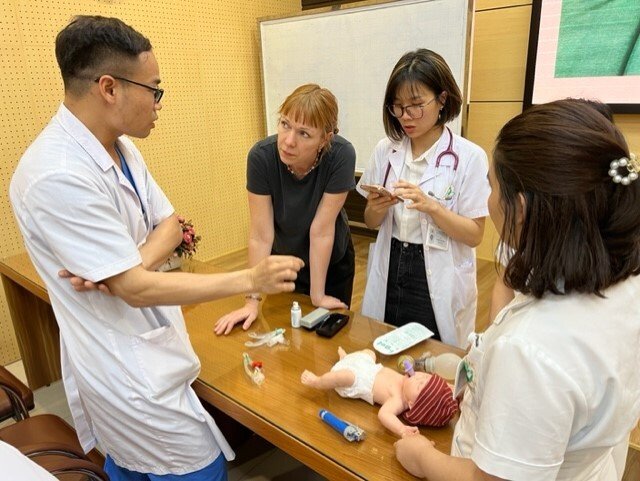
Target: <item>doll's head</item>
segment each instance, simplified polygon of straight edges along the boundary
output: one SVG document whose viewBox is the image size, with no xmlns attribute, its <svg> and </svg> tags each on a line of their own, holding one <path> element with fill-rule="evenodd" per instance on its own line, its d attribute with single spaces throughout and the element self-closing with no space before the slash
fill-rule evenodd
<svg viewBox="0 0 640 481">
<path fill-rule="evenodd" d="M 403 396 L 410 408 L 402 414 L 404 419 L 412 425 L 425 425 L 437 427 L 446 425 L 458 410 L 458 404 L 454 397 L 451 389 L 444 379 L 437 375 L 431 375 L 417 371 L 414 376 L 407 377 L 403 385 Z"/>
<path fill-rule="evenodd" d="M 411 408 L 418 398 L 420 394 L 433 375 L 423 372 L 418 371 L 411 375 L 405 375 L 402 387 L 402 393 L 405 403 Z"/>
</svg>

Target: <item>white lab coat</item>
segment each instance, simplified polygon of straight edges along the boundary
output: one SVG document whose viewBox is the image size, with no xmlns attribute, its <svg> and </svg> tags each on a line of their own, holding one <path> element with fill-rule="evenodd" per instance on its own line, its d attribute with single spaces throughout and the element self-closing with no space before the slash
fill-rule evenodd
<svg viewBox="0 0 640 481">
<path fill-rule="evenodd" d="M 468 335 L 474 330 L 477 294 L 475 249 L 450 239 L 447 251 L 427 246 L 427 232 L 431 217 L 420 212 L 420 219 L 424 250 L 426 276 L 439 333 L 444 343 L 461 347 L 466 345 Z M 459 157 L 459 165 L 455 174 L 453 167 L 454 161 L 451 155 L 442 156 L 438 170 L 435 166 L 439 154 L 446 150 L 449 142 L 449 132 L 445 128 L 435 151 L 419 184 L 420 188 L 425 192 L 431 191 L 442 198 L 448 184 L 453 185 L 454 195 L 450 201 L 444 201 L 445 207 L 467 218 L 480 218 L 488 215 L 487 201 L 489 194 L 487 157 L 482 148 L 453 133 L 453 149 Z M 383 321 L 384 317 L 393 221 L 393 207 L 382 221 L 376 241 L 370 248 L 367 280 L 361 314 Z M 401 174 L 407 149 L 410 149 L 410 139 L 406 137 L 399 144 L 385 138 L 377 144 L 371 159 L 356 188 L 360 194 L 366 197 L 368 193 L 359 188 L 360 184 L 382 184 L 388 164 L 392 166 L 385 186 L 391 189 Z"/>
<path fill-rule="evenodd" d="M 496 317 L 495 321 L 473 344 L 464 361 L 470 375 L 458 376 L 455 393 L 464 392 L 460 418 L 454 432 L 451 455 L 470 458 L 484 471 L 504 479 L 534 481 L 562 480 L 615 481 L 622 479 L 629 436 L 640 415 L 640 352 L 636 343 L 640 336 L 640 305 L 632 301 L 640 290 L 640 276 L 634 276 L 607 289 L 603 297 L 574 293 L 562 296 L 547 294 L 541 299 L 519 293 Z"/>
<path fill-rule="evenodd" d="M 227 459 L 233 459 L 234 453 L 190 386 L 199 373 L 200 363 L 191 346 L 180 307 L 132 308 L 121 299 L 95 291 L 76 293 L 66 279 L 59 278 L 58 271 L 64 268 L 95 283 L 141 264 L 139 248 L 156 225 L 173 213 L 173 208 L 148 171 L 139 152 L 129 139 L 121 137 L 118 141 L 134 179 L 140 198 L 94 135 L 62 104 L 57 114 L 24 154 L 12 179 L 10 197 L 27 250 L 38 272 L 46 284 L 60 330 L 62 369 L 65 389 L 80 442 L 86 452 L 99 443 L 119 466 L 138 472 L 158 474 L 183 474 L 197 470 L 211 463 L 223 451 Z"/>
</svg>

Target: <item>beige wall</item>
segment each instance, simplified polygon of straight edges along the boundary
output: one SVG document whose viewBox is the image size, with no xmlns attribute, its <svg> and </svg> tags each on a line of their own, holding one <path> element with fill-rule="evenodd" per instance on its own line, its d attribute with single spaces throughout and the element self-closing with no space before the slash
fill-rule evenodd
<svg viewBox="0 0 640 481">
<path fill-rule="evenodd" d="M 485 149 L 490 158 L 494 140 L 501 126 L 508 120 L 522 111 L 531 7 L 531 1 L 497 0 L 476 0 L 472 49 L 471 82 L 469 110 L 467 121 L 467 137 Z M 626 136 L 632 151 L 640 152 L 640 115 L 616 115 L 615 120 Z M 492 223 L 488 220 L 483 242 L 477 249 L 477 256 L 484 259 L 492 260 L 498 236 Z"/>
<path fill-rule="evenodd" d="M 248 214 L 246 206 L 245 175 L 246 153 L 253 143 L 265 134 L 257 27 L 257 18 L 282 15 L 300 11 L 300 0 L 157 0 L 153 2 L 76 0 L 54 1 L 0 0 L 0 157 L 0 179 L 4 193 L 8 192 L 10 178 L 20 156 L 56 110 L 62 97 L 62 84 L 54 58 L 54 37 L 74 14 L 97 14 L 119 17 L 150 38 L 161 68 L 162 84 L 166 91 L 157 127 L 148 139 L 136 141 L 157 180 L 172 201 L 177 211 L 192 219 L 203 238 L 198 258 L 204 260 L 245 247 L 248 234 Z M 0 256 L 5 257 L 22 251 L 23 247 L 6 194 L 0 198 L 0 215 L 5 219 L 0 244 Z M 0 293 L 0 365 L 19 359 L 19 355 L 4 296 Z"/>
<path fill-rule="evenodd" d="M 156 178 L 179 212 L 192 219 L 203 238 L 198 258 L 205 260 L 245 247 L 247 242 L 248 220 L 244 183 L 246 154 L 251 145 L 265 133 L 256 19 L 265 16 L 279 16 L 300 11 L 299 0 L 158 0 L 154 2 L 69 0 L 63 1 L 0 0 L 0 154 L 4 160 L 0 165 L 0 181 L 7 193 L 10 177 L 21 154 L 56 110 L 62 96 L 62 87 L 53 53 L 54 36 L 74 14 L 89 13 L 120 17 L 148 36 L 154 45 L 166 93 L 158 125 L 150 138 L 137 142 Z M 467 136 L 491 153 L 494 137 L 503 123 L 521 111 L 531 6 L 530 1 L 498 0 L 476 0 L 472 51 L 471 84 Z M 6 195 L 0 198 L 0 214 L 4 219 L 4 235 L 0 237 L 0 257 L 9 256 L 24 250 Z M 19 356 L 4 296 L 0 293 L 0 365 L 16 360 Z M 632 150 L 640 151 L 640 115 L 617 116 L 616 120 L 627 136 Z M 479 258 L 491 259 L 497 236 L 489 220 L 484 241 L 478 249 Z M 380 0 L 370 0 L 359 5 L 376 3 Z"/>
</svg>

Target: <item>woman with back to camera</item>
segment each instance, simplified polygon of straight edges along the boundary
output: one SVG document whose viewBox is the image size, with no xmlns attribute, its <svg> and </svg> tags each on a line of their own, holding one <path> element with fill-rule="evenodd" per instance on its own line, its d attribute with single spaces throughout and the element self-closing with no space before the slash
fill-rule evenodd
<svg viewBox="0 0 640 481">
<path fill-rule="evenodd" d="M 500 311 L 513 300 L 515 296 L 515 292 L 505 284 L 503 277 L 504 275 L 504 270 L 508 264 L 510 258 L 513 254 L 513 249 L 503 242 L 501 242 L 496 249 L 497 271 L 497 276 L 492 290 L 491 301 L 489 316 L 489 321 L 492 322 Z M 592 100 L 581 98 L 568 98 L 564 101 L 568 103 L 574 102 L 587 105 L 595 109 L 609 121 L 615 123 L 612 111 L 608 105 Z"/>
<path fill-rule="evenodd" d="M 415 321 L 424 325 L 435 333 L 435 338 L 449 344 L 463 347 L 474 328 L 477 296 L 475 248 L 483 237 L 489 190 L 487 178 L 487 156 L 480 147 L 453 133 L 445 124 L 459 116 L 462 100 L 460 91 L 446 62 L 439 54 L 426 49 L 418 49 L 403 56 L 394 67 L 387 85 L 383 109 L 384 126 L 388 137 L 379 142 L 356 190 L 367 198 L 365 221 L 369 228 L 380 227 L 376 242 L 370 251 L 369 267 L 362 309 L 364 315 L 399 326 Z M 391 191 L 391 196 L 369 191 L 368 185 L 380 185 Z"/>
<path fill-rule="evenodd" d="M 257 142 L 249 152 L 247 166 L 247 184 L 250 214 L 249 265 L 253 266 L 272 253 L 297 255 L 305 261 L 305 267 L 299 272 L 296 281 L 296 291 L 309 295 L 314 306 L 330 309 L 349 308 L 355 270 L 355 255 L 346 213 L 343 208 L 348 192 L 355 187 L 355 150 L 349 141 L 337 135 L 338 105 L 331 91 L 314 84 L 307 84 L 299 87 L 285 99 L 280 108 L 277 134 Z M 217 335 L 228 334 L 236 323 L 243 322 L 243 329 L 248 329 L 257 316 L 261 297 L 259 292 L 246 296 L 245 306 L 226 315 L 217 321 L 214 329 Z"/>
<path fill-rule="evenodd" d="M 489 212 L 503 243 L 514 249 L 505 268 L 505 284 L 516 291 L 515 298 L 499 313 L 491 326 L 475 341 L 465 359 L 465 376 L 461 376 L 455 392 L 464 391 L 460 418 L 456 426 L 450 457 L 435 450 L 427 439 L 417 434 L 396 443 L 396 454 L 403 466 L 416 476 L 436 480 L 570 480 L 613 481 L 622 479 L 630 434 L 640 415 L 640 352 L 637 345 L 640 338 L 640 188 L 640 162 L 630 153 L 622 133 L 597 110 L 585 103 L 563 100 L 530 108 L 507 123 L 499 133 L 490 174 Z"/>
</svg>

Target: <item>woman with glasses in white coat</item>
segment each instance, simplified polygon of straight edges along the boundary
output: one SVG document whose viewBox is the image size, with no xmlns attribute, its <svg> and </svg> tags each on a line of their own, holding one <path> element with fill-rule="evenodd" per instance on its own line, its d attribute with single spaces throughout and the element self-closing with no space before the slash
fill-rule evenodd
<svg viewBox="0 0 640 481">
<path fill-rule="evenodd" d="M 474 330 L 477 298 L 475 248 L 483 238 L 485 218 L 488 214 L 486 202 L 489 194 L 487 156 L 481 148 L 451 131 L 445 124 L 459 116 L 462 101 L 460 91 L 449 67 L 440 55 L 427 49 L 418 49 L 403 56 L 394 67 L 386 88 L 383 111 L 384 127 L 388 137 L 379 142 L 356 190 L 367 198 L 364 221 L 369 228 L 379 228 L 377 239 L 370 252 L 368 275 L 362 310 L 364 315 L 399 326 L 412 322 L 421 323 L 435 333 L 435 338 L 451 345 L 464 346 L 470 333 Z M 386 188 L 376 192 L 370 185 Z"/>
</svg>

